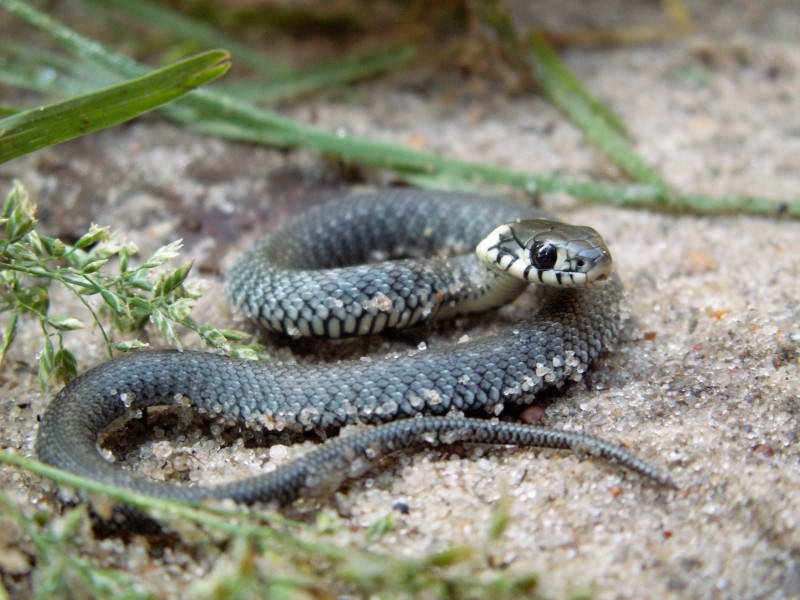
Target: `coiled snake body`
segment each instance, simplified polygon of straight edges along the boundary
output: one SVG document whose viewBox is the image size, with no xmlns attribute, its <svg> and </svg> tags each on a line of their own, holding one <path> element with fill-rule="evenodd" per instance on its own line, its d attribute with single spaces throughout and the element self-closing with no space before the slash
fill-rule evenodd
<svg viewBox="0 0 800 600">
<path fill-rule="evenodd" d="M 530 426 L 445 415 L 453 411 L 482 411 L 498 416 L 506 403 L 527 402 L 539 391 L 579 377 L 595 357 L 616 340 L 620 324 L 621 284 L 611 272 L 610 256 L 595 230 L 544 221 L 529 207 L 492 198 L 455 193 L 392 190 L 340 199 L 298 218 L 268 236 L 237 263 L 225 288 L 235 307 L 264 326 L 294 336 L 339 337 L 405 327 L 434 319 L 472 313 L 503 304 L 518 295 L 530 281 L 549 284 L 541 311 L 503 332 L 460 344 L 379 360 L 310 365 L 250 362 L 207 353 L 166 351 L 140 352 L 105 362 L 75 379 L 56 396 L 42 418 L 36 450 L 43 461 L 79 474 L 156 496 L 180 499 L 231 498 L 240 502 L 266 501 L 284 503 L 333 488 L 343 477 L 357 475 L 374 459 L 404 447 L 462 442 L 524 445 L 579 449 L 610 458 L 664 484 L 673 485 L 669 477 L 615 445 L 593 437 Z M 126 410 L 187 401 L 200 411 L 232 417 L 266 428 L 327 429 L 353 423 L 384 423 L 328 442 L 305 456 L 268 474 L 213 487 L 192 487 L 152 481 L 107 462 L 96 449 L 98 434 Z M 365 261 L 398 258 L 367 265 Z"/>
</svg>

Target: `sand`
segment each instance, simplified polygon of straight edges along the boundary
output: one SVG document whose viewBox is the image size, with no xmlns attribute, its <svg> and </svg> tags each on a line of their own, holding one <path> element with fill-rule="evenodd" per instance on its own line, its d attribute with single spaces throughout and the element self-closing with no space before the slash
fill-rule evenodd
<svg viewBox="0 0 800 600">
<path fill-rule="evenodd" d="M 405 456 L 322 503 L 362 529 L 404 501 L 409 509 L 377 547 L 408 557 L 482 536 L 494 502 L 510 496 L 512 522 L 494 552 L 497 563 L 542 573 L 541 591 L 558 597 L 573 590 L 590 590 L 595 598 L 790 598 L 800 596 L 800 424 L 800 222 L 767 218 L 675 216 L 586 205 L 561 195 L 542 196 L 541 204 L 571 222 L 594 225 L 606 237 L 627 290 L 629 319 L 617 349 L 597 363 L 590 377 L 547 402 L 542 420 L 550 426 L 602 435 L 669 469 L 681 490 L 663 490 L 609 464 L 565 454 L 512 449 L 431 450 Z M 739 2 L 694 2 L 697 32 L 662 44 L 566 50 L 564 57 L 585 84 L 622 116 L 640 153 L 659 168 L 673 185 L 686 191 L 796 198 L 800 180 L 800 10 L 792 2 Z M 45 229 L 63 236 L 79 234 L 93 221 L 116 228 L 148 252 L 180 236 L 197 265 L 196 278 L 206 289 L 196 319 L 245 328 L 228 310 L 221 292 L 222 274 L 259 233 L 329 196 L 354 188 L 336 167 L 311 154 L 257 148 L 191 135 L 163 122 L 141 120 L 50 149 L 0 167 L 0 192 L 8 191 L 12 177 L 22 179 L 39 205 Z M 548 102 L 535 94 L 508 94 L 492 82 L 471 82 L 423 65 L 406 73 L 359 86 L 355 95 L 314 98 L 282 109 L 285 114 L 332 129 L 411 145 L 456 157 L 534 171 L 598 178 L 616 176 L 616 172 Z M 192 480 L 209 481 L 266 468 L 314 445 L 253 449 L 234 443 L 221 449 L 211 430 L 187 428 L 155 432 L 132 459 L 158 477 L 172 476 L 188 463 Z M 0 374 L 0 438 L 2 445 L 31 456 L 37 421 L 52 393 L 41 393 L 36 378 L 37 326 L 27 320 Z M 528 296 L 495 315 L 378 340 L 335 345 L 322 354 L 348 357 L 439 345 L 500 328 L 531 310 Z M 559 31 L 586 24 L 662 23 L 655 4 L 603 3 L 519 4 L 518 17 Z M 162 559 L 163 570 L 145 568 L 138 544 L 112 540 L 86 548 L 108 564 L 125 564 L 152 584 L 193 580 L 211 567 L 169 554 Z M 0 481 L 24 502 L 47 502 L 40 480 L 3 468 Z M 67 338 L 83 368 L 104 360 L 98 331 L 88 329 Z M 309 348 L 267 337 L 266 343 L 280 360 L 316 360 Z M 362 190 L 393 182 L 387 174 L 367 173 Z M 60 295 L 56 312 L 78 312 L 74 302 Z M 200 345 L 187 335 L 187 347 Z"/>
</svg>

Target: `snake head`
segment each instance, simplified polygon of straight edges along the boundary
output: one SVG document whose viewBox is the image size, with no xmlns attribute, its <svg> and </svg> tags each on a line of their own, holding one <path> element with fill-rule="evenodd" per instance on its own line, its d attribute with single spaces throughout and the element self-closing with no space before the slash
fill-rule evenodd
<svg viewBox="0 0 800 600">
<path fill-rule="evenodd" d="M 570 225 L 546 219 L 529 219 L 499 226 L 477 245 L 476 253 L 486 266 L 498 273 L 506 273 L 520 280 L 553 286 L 572 287 L 582 286 L 607 279 L 612 274 L 612 257 L 601 236 L 591 227 Z"/>
</svg>

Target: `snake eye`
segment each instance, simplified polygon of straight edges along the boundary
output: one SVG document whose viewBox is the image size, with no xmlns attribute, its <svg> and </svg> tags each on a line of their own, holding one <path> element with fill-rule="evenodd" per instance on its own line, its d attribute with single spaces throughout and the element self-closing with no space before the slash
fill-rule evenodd
<svg viewBox="0 0 800 600">
<path fill-rule="evenodd" d="M 557 256 L 557 250 L 555 246 L 549 243 L 540 242 L 535 244 L 531 251 L 531 260 L 534 266 L 535 267 L 541 269 L 550 269 L 556 264 Z"/>
</svg>

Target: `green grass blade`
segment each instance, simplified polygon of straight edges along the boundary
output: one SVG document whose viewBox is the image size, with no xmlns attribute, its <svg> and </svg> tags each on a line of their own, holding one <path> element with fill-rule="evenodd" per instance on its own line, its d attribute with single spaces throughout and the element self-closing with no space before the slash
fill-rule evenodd
<svg viewBox="0 0 800 600">
<path fill-rule="evenodd" d="M 485 182 L 505 184 L 532 192 L 564 192 L 575 196 L 612 204 L 633 203 L 651 204 L 657 202 L 664 190 L 658 186 L 648 185 L 625 186 L 608 183 L 587 182 L 572 178 L 515 171 L 501 167 L 447 158 L 433 153 L 408 149 L 396 145 L 354 136 L 344 136 L 289 120 L 269 111 L 260 110 L 231 98 L 225 98 L 222 106 L 217 106 L 218 95 L 200 89 L 192 98 L 193 102 L 207 102 L 205 118 L 184 123 L 190 128 L 206 134 L 262 144 L 305 148 L 332 155 L 345 160 L 373 166 L 393 169 L 404 173 L 455 176 L 469 182 Z"/>
<path fill-rule="evenodd" d="M 28 64 L 45 64 L 65 72 L 77 66 L 75 61 L 66 56 L 62 52 L 61 54 L 41 48 L 31 43 L 22 42 L 9 39 L 0 39 L 0 50 L 21 60 Z"/>
<path fill-rule="evenodd" d="M 585 96 L 576 92 L 575 84 L 577 80 L 560 60 L 541 35 L 534 33 L 528 38 L 529 48 L 528 59 L 536 73 L 543 92 L 579 127 L 592 142 L 621 168 L 638 182 L 667 187 L 657 170 L 638 155 L 616 126 L 610 124 L 607 117 L 608 111 L 597 112 L 599 101 L 587 102 Z"/>
<path fill-rule="evenodd" d="M 91 91 L 92 86 L 88 83 L 75 80 L 63 74 L 54 71 L 52 76 L 42 77 L 42 69 L 37 67 L 33 68 L 15 65 L 10 65 L 0 68 L 0 82 L 10 86 L 18 87 L 28 90 L 58 97 L 82 94 Z"/>
<path fill-rule="evenodd" d="M 547 44 L 543 42 L 536 47 L 541 59 L 546 62 L 549 70 L 557 78 L 560 85 L 573 96 L 575 100 L 583 103 L 596 117 L 604 120 L 609 127 L 620 134 L 625 135 L 625 126 L 616 114 L 598 99 L 594 97 L 578 78 L 571 72 L 553 49 Z M 530 64 L 526 56 L 526 50 L 517 33 L 510 15 L 501 2 L 497 0 L 486 0 L 479 5 L 480 17 L 492 27 L 500 40 L 507 46 L 506 51 L 509 60 L 520 69 L 529 70 Z"/>
<path fill-rule="evenodd" d="M 156 71 L 146 76 L 44 107 L 22 112 L 0 121 L 0 164 L 35 150 L 71 139 L 75 137 L 125 121 L 182 96 L 194 89 L 222 75 L 230 66 L 228 53 L 219 49 L 201 54 Z"/>
<path fill-rule="evenodd" d="M 43 49 L 31 43 L 8 40 L 0 40 L 0 50 L 14 60 L 5 61 L 0 56 L 0 64 L 6 63 L 4 68 L 9 69 L 27 68 L 37 73 L 39 81 L 46 83 L 55 78 L 69 77 L 84 84 L 93 83 L 95 85 L 83 86 L 88 91 L 94 88 L 119 82 L 124 79 L 115 73 L 95 63 L 84 61 L 76 61 L 70 54 Z M 1 75 L 4 69 L 0 69 Z"/>
<path fill-rule="evenodd" d="M 614 112 L 587 89 L 581 80 L 574 75 L 549 44 L 545 43 L 541 36 L 536 36 L 533 44 L 539 60 L 547 63 L 549 69 L 559 80 L 561 86 L 568 90 L 583 102 L 597 118 L 603 119 L 610 128 L 622 135 L 626 135 L 626 128 L 622 121 Z"/>
<path fill-rule="evenodd" d="M 299 95 L 337 86 L 399 68 L 414 57 L 416 50 L 413 46 L 403 45 L 360 56 L 351 57 L 331 63 L 320 65 L 275 78 L 268 82 L 260 80 L 230 84 L 217 87 L 217 91 L 232 95 L 240 99 L 261 102 L 274 102 Z"/>
<path fill-rule="evenodd" d="M 532 71 L 544 94 L 574 122 L 583 131 L 587 138 L 622 169 L 640 183 L 646 183 L 663 187 L 662 201 L 668 202 L 670 192 L 657 170 L 637 154 L 626 138 L 623 124 L 612 111 L 590 93 L 568 68 L 541 35 L 534 33 L 530 35 L 526 45 L 519 38 L 508 13 L 497 0 L 480 3 L 480 15 L 493 29 L 504 45 L 508 59 L 520 69 Z"/>
<path fill-rule="evenodd" d="M 78 55 L 126 78 L 140 77 L 146 74 L 147 70 L 135 61 L 124 56 L 107 51 L 101 44 L 84 37 L 21 0 L 0 0 L 0 5 L 14 15 L 34 26 L 41 29 L 72 50 Z"/>
<path fill-rule="evenodd" d="M 235 59 L 250 66 L 259 73 L 268 77 L 289 72 L 289 68 L 259 52 L 253 50 L 234 39 L 197 20 L 186 17 L 162 5 L 145 0 L 91 0 L 95 4 L 110 9 L 118 9 L 143 22 L 169 31 L 177 37 L 195 42 L 201 46 L 212 48 L 217 47 L 226 48 Z"/>
<path fill-rule="evenodd" d="M 76 60 L 67 53 L 45 50 L 30 43 L 8 40 L 0 40 L 0 51 L 6 54 L 8 58 L 0 56 L 0 83 L 37 92 L 57 98 L 64 98 L 88 93 L 96 89 L 121 82 L 124 78 L 94 62 Z"/>
</svg>

